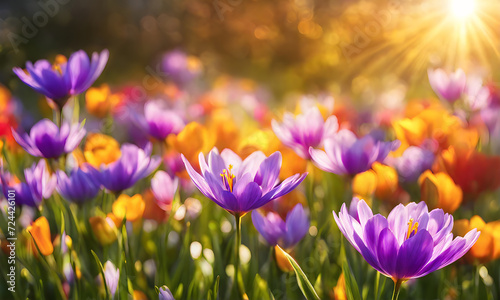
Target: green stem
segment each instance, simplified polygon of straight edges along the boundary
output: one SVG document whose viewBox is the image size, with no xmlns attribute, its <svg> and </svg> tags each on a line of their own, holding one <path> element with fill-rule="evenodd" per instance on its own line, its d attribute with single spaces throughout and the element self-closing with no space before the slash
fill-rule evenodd
<svg viewBox="0 0 500 300">
<path fill-rule="evenodd" d="M 77 95 L 73 96 L 74 107 L 73 112 L 73 122 L 77 123 L 79 122 L 80 108 L 79 97 L 80 96 Z"/>
<path fill-rule="evenodd" d="M 312 162 L 308 161 L 308 169 L 309 173 L 307 177 L 308 183 L 307 190 L 307 194 L 306 196 L 310 213 L 311 215 L 311 219 L 316 220 L 317 220 L 316 212 L 314 204 L 314 190 L 315 186 L 314 177 L 314 168 L 315 168 Z"/>
<path fill-rule="evenodd" d="M 378 300 L 379 290 L 380 276 L 380 272 L 377 272 L 375 284 L 375 300 Z"/>
<path fill-rule="evenodd" d="M 399 295 L 400 289 L 402 282 L 402 280 L 398 280 L 395 282 L 394 289 L 392 299 L 393 300 L 397 300 Z"/>
<path fill-rule="evenodd" d="M 236 286 L 239 298 L 244 300 L 245 294 L 244 288 L 243 284 L 240 284 L 240 278 L 242 279 L 240 272 L 240 259 L 239 250 L 241 243 L 241 216 L 237 214 L 235 215 L 236 225 L 236 233 L 235 254 L 234 276 L 234 283 Z"/>
<path fill-rule="evenodd" d="M 479 270 L 481 265 L 478 264 L 475 269 L 474 278 L 474 294 L 476 298 L 474 299 L 480 299 L 479 296 Z"/>
<path fill-rule="evenodd" d="M 60 128 L 62 124 L 63 116 L 63 109 L 61 106 L 59 109 L 59 106 L 56 110 L 56 125 Z"/>
</svg>

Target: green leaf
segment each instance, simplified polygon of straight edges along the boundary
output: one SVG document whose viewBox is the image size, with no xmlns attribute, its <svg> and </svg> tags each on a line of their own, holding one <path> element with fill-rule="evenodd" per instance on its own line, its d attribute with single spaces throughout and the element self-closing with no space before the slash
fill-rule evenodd
<svg viewBox="0 0 500 300">
<path fill-rule="evenodd" d="M 219 298 L 219 292 L 218 294 L 219 288 L 220 276 L 218 275 L 215 281 L 213 289 L 213 298 L 214 300 L 218 300 Z"/>
<path fill-rule="evenodd" d="M 307 277 L 298 264 L 289 254 L 284 251 L 281 247 L 277 246 L 283 253 L 288 260 L 292 266 L 294 270 L 297 277 L 297 281 L 300 289 L 307 300 L 314 299 L 320 299 L 313 286 L 310 282 Z"/>
<path fill-rule="evenodd" d="M 342 267 L 344 275 L 346 289 L 346 293 L 349 300 L 360 300 L 362 299 L 360 295 L 358 286 L 348 264 L 347 260 L 344 260 L 343 267 Z"/>
<path fill-rule="evenodd" d="M 177 299 L 181 299 L 182 298 L 183 290 L 183 285 L 184 284 L 180 283 L 175 293 L 175 297 L 173 298 Z"/>
<path fill-rule="evenodd" d="M 103 280 L 104 288 L 105 286 L 106 295 L 106 299 L 110 299 L 110 297 L 108 289 L 106 282 L 103 265 L 102 264 L 99 259 L 96 253 L 92 250 L 91 251 L 92 255 L 93 255 L 98 266 Z"/>
</svg>

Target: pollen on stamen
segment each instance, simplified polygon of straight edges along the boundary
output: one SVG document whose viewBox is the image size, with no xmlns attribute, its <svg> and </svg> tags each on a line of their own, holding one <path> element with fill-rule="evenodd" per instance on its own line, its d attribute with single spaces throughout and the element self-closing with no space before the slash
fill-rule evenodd
<svg viewBox="0 0 500 300">
<path fill-rule="evenodd" d="M 233 180 L 235 177 L 235 175 L 231 173 L 232 165 L 229 165 L 228 169 L 224 169 L 222 173 L 220 174 L 221 178 L 222 176 L 223 184 L 226 185 L 226 181 L 231 193 L 233 190 Z"/>
<path fill-rule="evenodd" d="M 411 217 L 408 223 L 408 229 L 406 239 L 411 238 L 409 237 L 413 234 L 411 233 L 416 234 L 418 230 L 418 222 L 413 223 L 414 221 L 413 217 L 412 219 Z"/>
</svg>

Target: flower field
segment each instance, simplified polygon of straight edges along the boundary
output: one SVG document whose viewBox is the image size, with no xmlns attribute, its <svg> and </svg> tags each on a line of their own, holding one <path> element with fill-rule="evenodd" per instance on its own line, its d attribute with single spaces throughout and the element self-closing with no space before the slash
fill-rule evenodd
<svg viewBox="0 0 500 300">
<path fill-rule="evenodd" d="M 495 72 L 457 66 L 415 68 L 424 79 L 407 84 L 401 96 L 397 87 L 380 92 L 369 90 L 356 94 L 367 78 L 360 75 L 347 90 L 336 88 L 308 91 L 283 95 L 273 83 L 214 72 L 207 59 L 176 47 L 162 52 L 157 69 L 138 80 L 107 79 L 114 60 L 120 51 L 102 48 L 95 52 L 80 50 L 27 61 L 8 70 L 13 79 L 0 87 L 0 268 L 3 279 L 0 283 L 0 299 L 333 299 L 337 300 L 386 299 L 500 299 L 500 87 L 494 82 Z M 297 29 L 312 40 L 320 29 L 309 23 Z M 219 6 L 218 16 L 230 19 L 238 4 L 231 7 Z M 256 38 L 272 35 L 272 27 L 255 32 Z M 453 10 L 455 15 L 463 19 L 467 10 Z M 385 101 L 369 102 L 375 92 Z"/>
</svg>

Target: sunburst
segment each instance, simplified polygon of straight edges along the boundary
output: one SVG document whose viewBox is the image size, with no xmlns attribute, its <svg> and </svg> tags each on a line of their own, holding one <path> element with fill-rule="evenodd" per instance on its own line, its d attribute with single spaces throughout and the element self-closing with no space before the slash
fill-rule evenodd
<svg viewBox="0 0 500 300">
<path fill-rule="evenodd" d="M 351 62 L 346 73 L 346 79 L 362 74 L 368 76 L 383 72 L 396 74 L 412 81 L 426 79 L 426 69 L 433 67 L 443 67 L 449 69 L 461 68 L 468 69 L 478 64 L 486 68 L 491 65 L 498 65 L 500 40 L 500 2 L 493 0 L 457 0 L 439 1 L 428 0 L 422 1 L 402 2 L 398 10 L 393 12 L 392 19 L 393 24 L 377 36 L 371 38 L 371 44 L 351 58 Z"/>
</svg>

